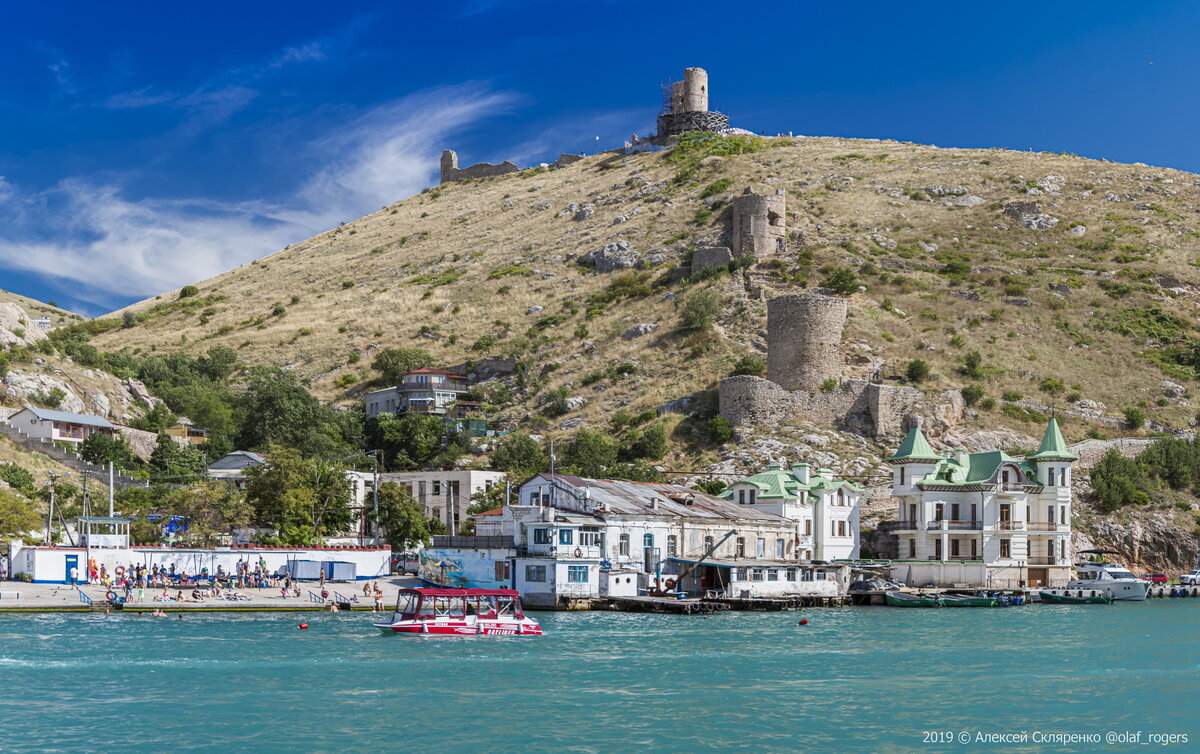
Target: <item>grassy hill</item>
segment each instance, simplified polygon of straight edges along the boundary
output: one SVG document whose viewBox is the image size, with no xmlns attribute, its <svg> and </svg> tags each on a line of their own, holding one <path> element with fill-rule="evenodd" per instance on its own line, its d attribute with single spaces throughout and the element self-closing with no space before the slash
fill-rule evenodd
<svg viewBox="0 0 1200 754">
<path fill-rule="evenodd" d="M 376 347 L 422 346 L 447 365 L 493 355 L 522 358 L 536 387 L 509 416 L 524 420 L 549 390 L 562 385 L 590 402 L 571 415 L 593 422 L 619 408 L 642 409 L 715 385 L 739 357 L 764 347 L 765 307 L 762 297 L 817 287 L 833 268 L 852 268 L 866 291 L 853 294 L 846 338 L 850 350 L 873 350 L 897 376 L 914 357 L 928 361 L 936 389 L 978 383 L 987 397 L 978 424 L 1032 431 L 1042 418 L 1012 401 L 1029 397 L 1061 406 L 1099 400 L 1112 416 L 1138 404 L 1151 420 L 1186 427 L 1195 413 L 1184 392 L 1163 392 L 1163 379 L 1191 388 L 1199 364 L 1194 357 L 1200 190 L 1195 176 L 1181 171 L 1084 159 L 1073 155 L 940 148 L 888 141 L 802 138 L 763 140 L 755 153 L 674 162 L 668 154 L 596 155 L 561 170 L 538 170 L 438 187 L 196 285 L 195 296 L 174 291 L 131 307 L 139 323 L 98 336 L 95 345 L 135 353 L 180 348 L 195 353 L 220 343 L 235 348 L 246 362 L 290 366 L 325 400 L 351 400 L 372 375 L 367 366 Z M 728 199 L 748 186 L 759 192 L 787 192 L 789 251 L 723 277 L 689 283 L 682 268 L 691 247 L 728 242 Z M 680 330 L 680 303 L 704 286 L 720 292 L 724 306 L 714 331 L 691 333 Z M 651 269 L 597 274 L 577 263 L 582 254 L 623 239 Z M 973 379 L 961 373 L 961 361 L 972 350 L 983 356 Z M 654 333 L 630 340 L 622 334 L 638 323 L 657 323 Z M 587 202 L 595 213 L 580 221 L 564 209 Z M 1089 422 L 1066 422 L 1072 440 L 1084 435 Z M 629 378 L 613 379 L 622 364 L 637 364 Z"/>
<path fill-rule="evenodd" d="M 20 306 L 32 317 L 51 317 L 55 324 L 75 322 L 83 319 L 79 315 L 66 311 L 52 304 L 45 303 L 17 294 L 0 289 L 0 303 L 15 303 Z"/>
</svg>

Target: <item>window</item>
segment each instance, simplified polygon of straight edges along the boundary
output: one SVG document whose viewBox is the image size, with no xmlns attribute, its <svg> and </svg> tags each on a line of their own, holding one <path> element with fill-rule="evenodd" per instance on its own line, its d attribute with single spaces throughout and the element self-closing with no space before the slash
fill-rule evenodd
<svg viewBox="0 0 1200 754">
<path fill-rule="evenodd" d="M 706 552 L 713 547 L 714 541 L 713 536 L 705 536 L 704 539 L 704 547 Z"/>
<path fill-rule="evenodd" d="M 738 495 L 738 503 L 742 505 L 746 504 L 746 489 L 739 489 L 737 493 Z"/>
<path fill-rule="evenodd" d="M 779 569 L 772 568 L 767 570 L 767 581 L 779 581 Z"/>
<path fill-rule="evenodd" d="M 805 519 L 805 536 L 812 536 L 812 519 Z"/>
<path fill-rule="evenodd" d="M 587 546 L 600 546 L 603 534 L 596 527 L 585 527 L 579 531 L 579 544 Z"/>
<path fill-rule="evenodd" d="M 765 538 L 757 538 L 756 543 L 756 557 L 760 558 L 765 557 L 766 546 L 765 543 L 766 542 Z"/>
<path fill-rule="evenodd" d="M 676 535 L 668 535 L 667 540 L 667 557 L 674 557 L 678 556 L 677 537 Z"/>
<path fill-rule="evenodd" d="M 578 566 L 572 565 L 568 567 L 568 583 L 589 583 L 588 575 L 589 567 L 585 565 Z"/>
<path fill-rule="evenodd" d="M 796 582 L 796 568 L 786 568 L 786 580 L 790 582 Z"/>
<path fill-rule="evenodd" d="M 765 581 L 765 573 L 766 569 L 760 568 L 751 569 L 751 581 Z"/>
<path fill-rule="evenodd" d="M 1011 540 L 1007 539 L 1000 539 L 1000 558 L 1011 558 Z"/>
<path fill-rule="evenodd" d="M 546 566 L 542 565 L 526 565 L 525 572 L 525 580 L 528 582 L 535 582 L 542 583 L 546 581 Z"/>
<path fill-rule="evenodd" d="M 511 572 L 510 568 L 511 564 L 509 561 L 497 561 L 495 564 L 495 579 L 498 581 L 508 581 L 511 577 Z"/>
<path fill-rule="evenodd" d="M 1061 506 L 1059 509 L 1060 519 L 1059 524 L 1066 524 L 1066 506 Z"/>
<path fill-rule="evenodd" d="M 959 556 L 960 552 L 960 541 L 957 539 L 952 539 L 950 542 L 950 551 L 951 557 L 955 557 Z"/>
<path fill-rule="evenodd" d="M 748 569 L 744 568 L 738 568 L 736 571 L 736 581 L 748 581 Z"/>
<path fill-rule="evenodd" d="M 756 503 L 756 497 L 757 489 L 749 489 L 748 504 L 753 505 Z"/>
<path fill-rule="evenodd" d="M 745 539 L 742 537 L 738 537 L 736 541 L 736 545 L 735 556 L 739 558 L 745 558 Z"/>
<path fill-rule="evenodd" d="M 426 495 L 426 483 L 427 482 L 423 481 L 418 482 L 419 497 L 424 498 Z"/>
<path fill-rule="evenodd" d="M 619 537 L 619 545 L 618 554 L 622 556 L 628 556 L 630 553 L 630 541 L 629 534 L 623 532 Z"/>
<path fill-rule="evenodd" d="M 1048 467 L 1048 486 L 1055 487 L 1055 469 L 1052 467 Z"/>
<path fill-rule="evenodd" d="M 437 496 L 441 495 L 441 484 L 440 480 L 435 480 L 431 482 L 432 491 L 432 495 Z"/>
<path fill-rule="evenodd" d="M 533 544 L 549 544 L 551 540 L 550 535 L 550 530 L 546 528 L 535 528 L 533 531 Z"/>
<path fill-rule="evenodd" d="M 905 481 L 905 469 L 902 465 L 899 469 L 899 486 L 904 486 L 906 482 Z"/>
<path fill-rule="evenodd" d="M 960 520 L 960 506 L 957 502 L 951 505 L 951 519 L 956 521 Z"/>
<path fill-rule="evenodd" d="M 978 541 L 972 538 L 971 543 L 971 559 L 978 559 L 978 552 L 977 548 L 978 544 Z"/>
<path fill-rule="evenodd" d="M 847 536 L 846 529 L 846 521 L 838 521 L 838 536 L 844 537 Z"/>
<path fill-rule="evenodd" d="M 939 521 L 943 520 L 944 514 L 944 503 L 935 503 L 935 521 Z"/>
<path fill-rule="evenodd" d="M 776 539 L 775 557 L 781 559 L 785 557 L 785 540 L 780 538 L 781 539 Z"/>
<path fill-rule="evenodd" d="M 1051 505 L 1048 508 L 1048 516 L 1047 521 L 1052 524 L 1056 521 L 1055 510 L 1055 506 Z"/>
<path fill-rule="evenodd" d="M 493 485 L 493 481 L 491 480 L 485 480 L 484 484 L 484 488 L 486 492 L 491 490 Z"/>
<path fill-rule="evenodd" d="M 908 556 L 911 560 L 916 558 L 916 540 L 911 538 L 908 542 Z"/>
<path fill-rule="evenodd" d="M 559 545 L 570 545 L 574 543 L 574 530 L 570 529 L 559 529 Z"/>
<path fill-rule="evenodd" d="M 654 547 L 654 537 L 652 533 L 645 533 L 643 536 L 643 547 L 650 548 Z"/>
</svg>

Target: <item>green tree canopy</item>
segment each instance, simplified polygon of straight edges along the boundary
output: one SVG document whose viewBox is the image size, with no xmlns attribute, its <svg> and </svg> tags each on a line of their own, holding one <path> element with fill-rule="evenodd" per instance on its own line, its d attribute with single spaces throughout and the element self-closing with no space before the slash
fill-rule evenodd
<svg viewBox="0 0 1200 754">
<path fill-rule="evenodd" d="M 183 516 L 189 519 L 185 540 L 200 547 L 211 547 L 220 543 L 225 535 L 232 534 L 235 529 L 244 529 L 250 526 L 254 517 L 254 509 L 236 488 L 223 482 L 205 482 L 174 488 L 164 495 L 160 504 L 169 514 Z"/>
<path fill-rule="evenodd" d="M 148 462 L 149 469 L 153 475 L 177 483 L 196 481 L 204 477 L 206 472 L 206 459 L 203 453 L 194 446 L 181 444 L 165 433 L 159 433 L 157 444 Z"/>
<path fill-rule="evenodd" d="M 6 540 L 19 538 L 43 526 L 44 522 L 31 501 L 5 490 L 0 490 L 0 539 Z"/>
<path fill-rule="evenodd" d="M 406 414 L 399 416 L 388 414 L 381 414 L 367 422 L 365 433 L 369 446 L 383 450 L 385 466 L 389 468 L 405 468 L 430 464 L 442 449 L 447 440 L 447 425 L 439 416 L 424 414 Z"/>
<path fill-rule="evenodd" d="M 399 384 L 404 374 L 420 368 L 429 366 L 433 361 L 432 356 L 423 349 L 415 348 L 399 348 L 397 349 L 384 349 L 378 352 L 372 363 L 372 368 L 381 373 L 380 381 L 384 384 L 389 386 Z"/>
<path fill-rule="evenodd" d="M 547 455 L 538 443 L 526 435 L 514 434 L 501 439 L 490 454 L 491 467 L 505 472 L 515 482 L 522 480 L 549 469 Z"/>
<path fill-rule="evenodd" d="M 440 522 L 425 516 L 420 505 L 412 497 L 407 486 L 402 486 L 393 482 L 384 482 L 379 489 L 379 514 L 376 522 L 381 528 L 388 543 L 396 550 L 405 550 L 421 545 L 428 545 L 431 536 L 441 530 Z"/>
<path fill-rule="evenodd" d="M 344 466 L 314 458 L 306 458 L 295 448 L 273 445 L 266 452 L 267 464 L 247 468 L 246 498 L 253 507 L 258 524 L 279 530 L 280 543 L 287 545 L 309 545 L 319 543 L 322 537 L 348 533 L 351 521 L 351 486 Z"/>
</svg>

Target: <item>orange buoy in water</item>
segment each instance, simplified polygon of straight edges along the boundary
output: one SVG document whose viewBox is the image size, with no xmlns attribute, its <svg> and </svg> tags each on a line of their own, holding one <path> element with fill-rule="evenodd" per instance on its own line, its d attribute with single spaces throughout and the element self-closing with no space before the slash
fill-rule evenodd
<svg viewBox="0 0 1200 754">
<path fill-rule="evenodd" d="M 801 619 L 798 623 L 798 625 L 807 625 L 808 623 L 808 619 Z"/>
<path fill-rule="evenodd" d="M 299 626 L 300 629 L 306 629 L 310 626 L 309 625 L 308 623 L 300 623 Z"/>
</svg>

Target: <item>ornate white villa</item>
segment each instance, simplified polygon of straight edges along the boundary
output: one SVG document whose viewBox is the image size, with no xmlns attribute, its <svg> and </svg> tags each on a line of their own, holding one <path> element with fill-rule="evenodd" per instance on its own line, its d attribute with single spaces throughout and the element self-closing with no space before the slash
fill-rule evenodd
<svg viewBox="0 0 1200 754">
<path fill-rule="evenodd" d="M 788 470 L 777 464 L 769 465 L 766 470 L 734 483 L 720 496 L 735 503 L 778 515 L 796 522 L 796 540 L 799 559 L 831 561 L 859 558 L 859 520 L 863 488 L 848 481 L 836 478 L 830 469 L 822 468 L 813 473 L 808 463 L 797 463 Z"/>
<path fill-rule="evenodd" d="M 886 459 L 893 467 L 893 494 L 899 500 L 898 520 L 889 527 L 898 536 L 899 560 L 892 562 L 892 578 L 913 585 L 950 586 L 956 584 L 997 587 L 1062 586 L 1072 577 L 1070 542 L 1072 509 L 1071 468 L 1077 457 L 1069 452 L 1055 418 L 1050 419 L 1038 451 L 1024 458 L 1014 458 L 999 450 L 975 453 L 956 451 L 944 454 L 934 451 L 918 427 L 911 430 L 894 456 Z"/>
</svg>

